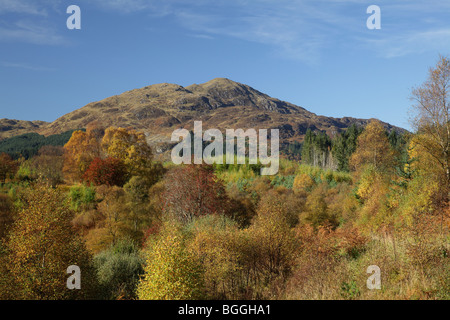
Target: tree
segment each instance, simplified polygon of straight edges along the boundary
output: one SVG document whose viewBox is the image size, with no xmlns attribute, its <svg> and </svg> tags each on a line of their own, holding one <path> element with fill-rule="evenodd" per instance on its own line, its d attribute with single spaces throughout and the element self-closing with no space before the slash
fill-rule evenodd
<svg viewBox="0 0 450 320">
<path fill-rule="evenodd" d="M 333 143 L 332 151 L 333 155 L 337 162 L 337 169 L 343 171 L 349 171 L 349 160 L 352 155 L 356 150 L 358 137 L 363 130 L 359 127 L 354 124 L 352 124 L 348 129 L 340 134 L 334 138 Z"/>
<path fill-rule="evenodd" d="M 245 259 L 250 272 L 253 273 L 255 285 L 254 289 L 256 294 L 262 294 L 264 288 L 273 281 L 280 280 L 285 280 L 293 268 L 295 259 L 294 258 L 298 243 L 293 231 L 292 224 L 292 213 L 289 213 L 285 205 L 275 197 L 271 196 L 258 208 L 257 214 L 252 225 L 244 231 L 248 234 L 249 246 Z"/>
<path fill-rule="evenodd" d="M 98 186 L 104 184 L 110 186 L 123 186 L 127 179 L 127 170 L 125 164 L 119 159 L 114 158 L 110 157 L 104 159 L 98 158 L 93 159 L 85 173 L 83 175 L 83 179 L 88 182 Z"/>
<path fill-rule="evenodd" d="M 65 195 L 56 190 L 40 185 L 31 188 L 23 197 L 24 207 L 18 214 L 6 241 L 6 248 L 9 253 L 8 257 L 8 269 L 16 284 L 16 292 L 24 299 L 59 299 L 92 298 L 95 291 L 95 280 L 92 267 L 92 257 L 86 249 L 83 241 L 74 231 L 71 225 L 73 213 L 69 208 Z M 81 290 L 68 290 L 66 283 L 68 276 L 66 272 L 70 265 L 77 265 L 82 270 L 82 279 Z"/>
<path fill-rule="evenodd" d="M 204 270 L 204 281 L 208 299 L 239 299 L 240 288 L 245 286 L 243 274 L 245 272 L 240 264 L 243 256 L 238 248 L 241 248 L 238 244 L 242 237 L 242 231 L 236 222 L 225 216 L 210 215 L 196 219 L 188 226 L 190 241 L 188 245 L 190 250 L 200 262 Z"/>
<path fill-rule="evenodd" d="M 0 239 L 4 237 L 8 228 L 11 224 L 13 222 L 13 218 L 12 214 L 13 210 L 13 205 L 12 201 L 9 196 L 4 194 L 0 194 Z"/>
<path fill-rule="evenodd" d="M 62 147 L 58 146 L 52 146 L 48 145 L 43 147 L 38 151 L 38 155 L 29 160 L 31 169 L 42 179 L 46 181 L 50 185 L 54 187 L 63 181 L 63 176 L 62 172 L 64 161 L 63 155 L 64 151 Z"/>
<path fill-rule="evenodd" d="M 445 186 L 448 192 L 450 193 L 450 119 L 449 115 L 450 89 L 450 61 L 447 57 L 440 56 L 438 61 L 435 67 L 429 69 L 428 79 L 420 86 L 412 90 L 412 99 L 415 103 L 413 107 L 416 113 L 412 119 L 412 123 L 417 132 L 415 139 L 415 143 L 419 145 L 433 158 L 445 177 Z M 450 198 L 450 194 L 447 197 Z"/>
<path fill-rule="evenodd" d="M 391 147 L 385 130 L 379 120 L 371 120 L 357 140 L 357 148 L 350 159 L 350 165 L 355 170 L 361 169 L 364 165 L 371 164 L 377 169 L 383 171 L 393 168 L 394 160 L 394 153 Z"/>
<path fill-rule="evenodd" d="M 127 167 L 131 176 L 140 176 L 147 177 L 151 175 L 153 154 L 149 145 L 147 144 L 145 134 L 131 129 L 119 128 L 110 127 L 106 129 L 105 134 L 102 140 L 102 149 L 110 156 L 122 160 Z"/>
<path fill-rule="evenodd" d="M 5 153 L 1 153 L 0 156 L 0 182 L 5 182 L 8 177 L 10 177 L 14 176 L 17 171 L 18 167 L 17 162 L 12 159 L 9 155 Z"/>
<path fill-rule="evenodd" d="M 211 214 L 223 214 L 227 213 L 229 201 L 224 188 L 221 182 L 217 180 L 212 166 L 206 165 L 186 165 L 188 166 L 178 167 L 173 169 L 167 174 L 165 191 L 163 195 L 164 203 L 164 207 L 163 211 L 174 216 L 180 221 L 184 223 L 190 222 L 193 217 Z"/>
<path fill-rule="evenodd" d="M 64 146 L 64 164 L 63 171 L 68 179 L 76 181 L 80 181 L 83 175 L 88 168 L 91 162 L 96 158 L 101 157 L 101 150 L 98 138 L 98 131 L 94 128 L 90 127 L 85 131 L 75 131 L 68 142 Z"/>
<path fill-rule="evenodd" d="M 128 207 L 127 214 L 125 218 L 131 237 L 136 240 L 140 240 L 143 236 L 142 227 L 150 225 L 152 218 L 151 212 L 149 209 L 149 192 L 150 186 L 148 180 L 140 176 L 133 176 L 124 187 L 126 203 Z"/>
<path fill-rule="evenodd" d="M 311 177 L 309 174 L 304 173 L 296 176 L 294 180 L 293 186 L 292 188 L 294 192 L 309 191 L 314 187 L 315 183 L 315 182 Z"/>
<path fill-rule="evenodd" d="M 115 245 L 120 237 L 124 236 L 126 232 L 126 217 L 128 213 L 128 209 L 126 203 L 125 192 L 122 188 L 115 186 L 110 187 L 104 186 L 100 190 L 100 196 L 102 200 L 98 205 L 98 213 L 100 213 L 103 220 L 98 223 L 98 228 L 91 231 L 89 239 L 89 246 L 94 251 L 104 248 L 109 245 Z M 100 228 L 102 232 L 98 232 Z"/>
<path fill-rule="evenodd" d="M 311 225 L 316 229 L 322 226 L 326 226 L 337 227 L 338 223 L 338 220 L 335 212 L 331 212 L 331 211 L 326 200 L 327 190 L 327 184 L 321 184 L 310 193 L 309 194 L 306 200 L 305 207 L 305 211 L 301 215 L 302 220 L 307 223 Z"/>
<path fill-rule="evenodd" d="M 177 300 L 181 299 L 186 300 L 202 299 L 204 296 L 204 283 L 203 276 L 204 272 L 201 264 L 194 254 L 187 249 L 186 244 L 186 240 L 179 226 L 166 223 L 160 235 L 156 238 L 149 240 L 144 277 L 140 280 L 137 291 L 137 294 L 140 300 Z"/>
<path fill-rule="evenodd" d="M 324 168 L 335 168 L 335 163 L 331 151 L 331 140 L 325 132 L 321 132 L 317 134 L 312 131 L 309 128 L 306 132 L 304 140 L 302 147 L 302 162 L 314 166 L 318 166 Z"/>
</svg>

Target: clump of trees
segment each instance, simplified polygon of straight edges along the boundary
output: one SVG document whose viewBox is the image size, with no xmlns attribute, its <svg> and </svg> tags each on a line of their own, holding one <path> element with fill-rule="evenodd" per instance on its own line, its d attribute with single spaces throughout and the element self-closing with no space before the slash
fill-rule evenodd
<svg viewBox="0 0 450 320">
<path fill-rule="evenodd" d="M 6 153 L 10 155 L 13 159 L 17 160 L 23 157 L 25 159 L 29 159 L 33 157 L 38 154 L 39 150 L 43 147 L 48 146 L 64 146 L 71 137 L 74 130 L 70 130 L 60 134 L 51 135 L 47 137 L 36 133 L 28 133 L 21 135 L 9 138 L 4 139 L 0 141 L 0 153 Z"/>
<path fill-rule="evenodd" d="M 321 166 L 319 167 L 334 169 L 336 165 L 334 158 L 332 154 L 332 141 L 327 134 L 323 132 L 315 133 L 311 129 L 307 129 L 302 147 L 302 159 L 303 163 L 314 166 Z"/>
</svg>

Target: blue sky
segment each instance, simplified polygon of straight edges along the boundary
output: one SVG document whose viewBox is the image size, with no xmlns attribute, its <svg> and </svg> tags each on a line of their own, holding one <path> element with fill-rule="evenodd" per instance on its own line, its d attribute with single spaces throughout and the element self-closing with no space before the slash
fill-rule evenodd
<svg viewBox="0 0 450 320">
<path fill-rule="evenodd" d="M 202 83 L 217 77 L 225 77 L 251 86 L 269 95 L 301 106 L 317 114 L 336 117 L 377 118 L 408 129 L 408 114 L 411 88 L 425 81 L 429 67 L 435 64 L 439 54 L 450 56 L 450 0 L 369 0 L 157 0 L 153 1 L 135 0 L 0 0 L 0 118 L 51 121 L 88 103 L 133 89 L 164 82 L 175 83 L 185 86 L 195 83 Z M 381 30 L 370 30 L 366 27 L 367 7 L 374 4 L 381 8 Z M 81 30 L 67 30 L 67 7 L 73 4 L 81 7 Z"/>
</svg>

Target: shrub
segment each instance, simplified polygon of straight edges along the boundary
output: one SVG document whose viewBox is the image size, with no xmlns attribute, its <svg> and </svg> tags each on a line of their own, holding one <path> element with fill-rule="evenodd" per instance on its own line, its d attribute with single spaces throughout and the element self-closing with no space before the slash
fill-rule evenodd
<svg viewBox="0 0 450 320">
<path fill-rule="evenodd" d="M 107 299 L 132 299 L 136 298 L 136 288 L 140 277 L 143 273 L 143 265 L 144 261 L 140 254 L 139 248 L 130 240 L 121 240 L 108 249 L 98 254 L 94 258 L 94 264 L 96 269 L 102 296 Z"/>
<path fill-rule="evenodd" d="M 94 187 L 83 185 L 77 185 L 79 186 L 74 186 L 70 188 L 69 193 L 69 198 L 71 202 L 71 208 L 76 211 L 89 209 L 95 202 L 96 198 L 96 192 Z"/>
</svg>

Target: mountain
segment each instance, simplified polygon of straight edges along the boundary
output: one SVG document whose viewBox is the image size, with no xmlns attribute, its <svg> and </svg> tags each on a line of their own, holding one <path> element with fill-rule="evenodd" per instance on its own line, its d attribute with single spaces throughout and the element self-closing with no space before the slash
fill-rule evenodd
<svg viewBox="0 0 450 320">
<path fill-rule="evenodd" d="M 163 146 L 161 152 L 168 147 L 173 129 L 182 128 L 193 129 L 194 121 L 203 120 L 203 129 L 216 128 L 224 132 L 228 128 L 280 129 L 280 138 L 282 142 L 302 141 L 307 129 L 324 131 L 332 136 L 345 129 L 354 123 L 364 126 L 369 120 L 346 117 L 342 118 L 334 118 L 317 115 L 299 106 L 273 98 L 246 85 L 223 78 L 218 78 L 202 84 L 195 84 L 185 87 L 179 85 L 166 83 L 150 85 L 140 89 L 136 89 L 95 102 L 90 103 L 83 107 L 67 114 L 50 123 L 36 123 L 36 128 L 31 125 L 35 122 L 28 124 L 30 131 L 46 135 L 56 134 L 79 128 L 85 128 L 91 121 L 97 121 L 104 126 L 131 127 L 144 131 L 147 135 L 150 144 Z M 402 131 L 403 129 L 384 123 L 385 129 Z"/>
</svg>

